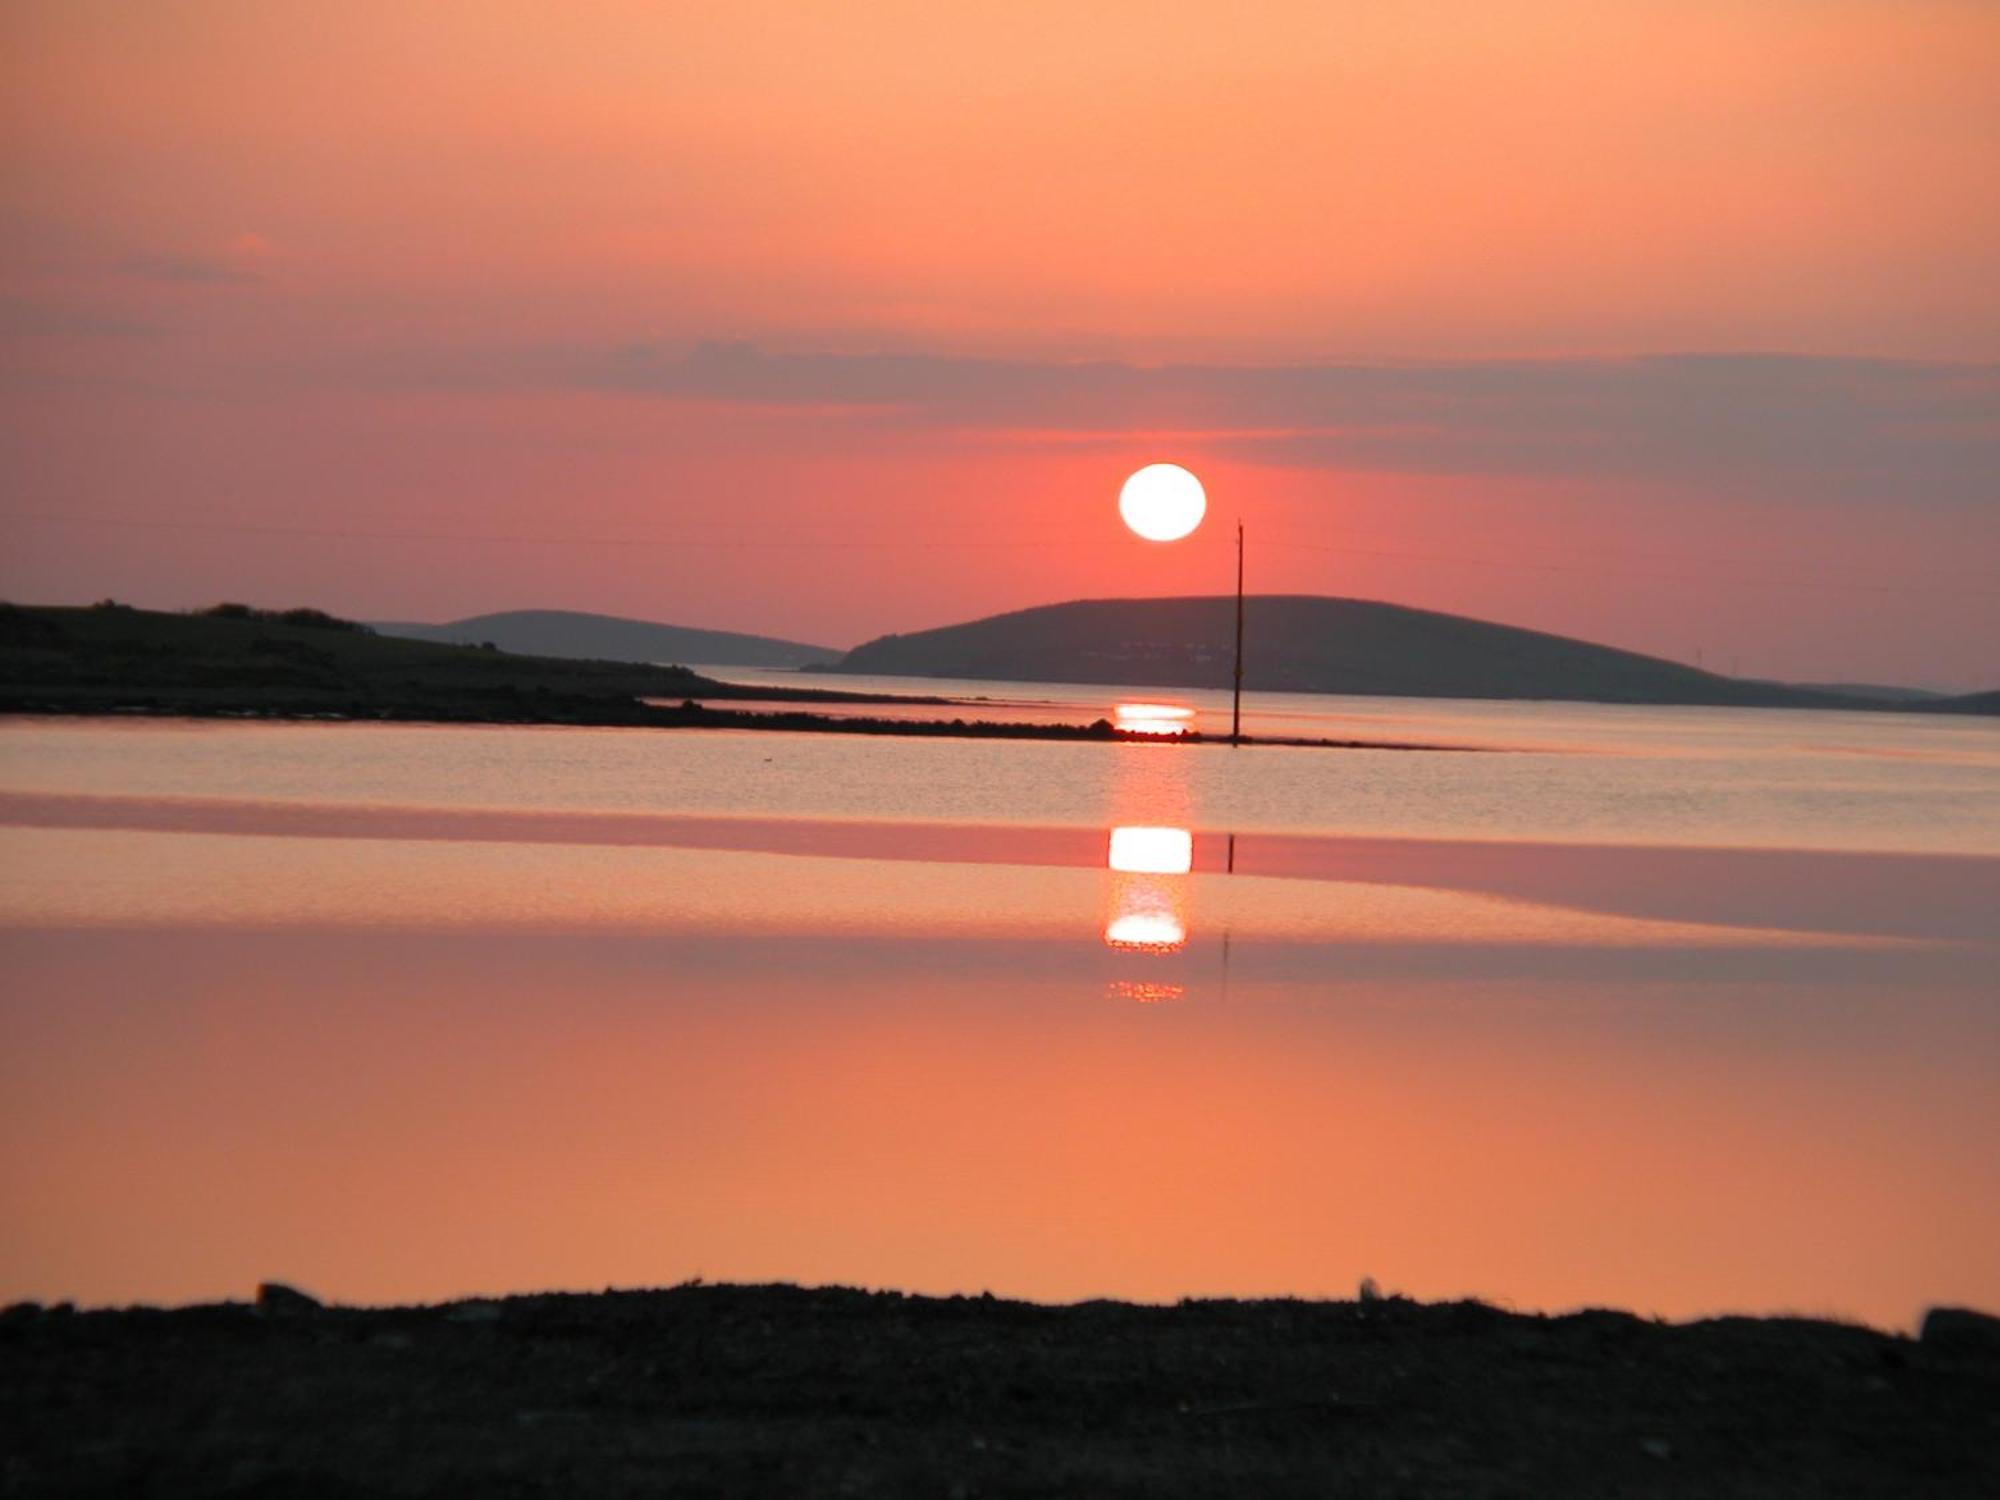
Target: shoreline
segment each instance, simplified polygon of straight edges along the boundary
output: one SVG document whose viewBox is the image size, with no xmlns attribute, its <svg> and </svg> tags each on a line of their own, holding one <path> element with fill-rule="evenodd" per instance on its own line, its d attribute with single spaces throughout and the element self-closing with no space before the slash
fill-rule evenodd
<svg viewBox="0 0 2000 1500">
<path fill-rule="evenodd" d="M 612 703 L 592 698 L 522 710 L 484 711 L 477 707 L 413 707 L 352 704 L 340 708 L 148 701 L 81 704 L 0 695 L 0 718 L 176 719 L 235 722 L 604 727 L 852 734 L 896 737 L 1229 746 L 1230 737 L 1193 731 L 1165 734 L 1120 729 L 1104 718 L 1087 725 L 948 719 L 914 720 L 819 714 L 804 710 L 753 711 L 711 707 L 692 698 L 673 706 Z M 1408 751 L 1444 753 L 1505 753 L 1502 747 L 1371 740 L 1243 735 L 1241 747 Z M 856 697 L 845 701 L 911 701 L 951 706 L 952 700 L 900 700 Z"/>
<path fill-rule="evenodd" d="M 378 1309 L 325 1306 L 287 1287 L 262 1287 L 257 1303 L 74 1311 L 17 1305 L 0 1316 L 0 1426 L 11 1427 L 10 1494 L 138 1487 L 177 1493 L 703 1493 L 999 1494 L 1818 1495 L 1949 1495 L 2000 1492 L 2000 1319 L 1961 1310 L 1932 1310 L 1918 1338 L 1801 1317 L 1726 1317 L 1676 1325 L 1606 1310 L 1520 1315 L 1475 1302 L 1188 1301 L 1166 1307 L 1101 1301 L 1054 1306 L 975 1297 L 696 1283 L 664 1290 L 530 1295 Z"/>
</svg>

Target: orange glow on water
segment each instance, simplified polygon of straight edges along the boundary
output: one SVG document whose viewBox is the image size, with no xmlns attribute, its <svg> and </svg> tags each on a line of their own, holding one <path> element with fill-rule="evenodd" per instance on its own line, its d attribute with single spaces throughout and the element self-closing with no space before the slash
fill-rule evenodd
<svg viewBox="0 0 2000 1500">
<path fill-rule="evenodd" d="M 1749 1023 L 1709 1004 L 1698 981 L 1612 1007 L 1599 980 L 1374 973 L 1310 1004 L 1294 986 L 1246 981 L 1230 1007 L 1174 1000 L 1164 961 L 1101 1004 L 1104 981 L 924 958 L 885 970 L 759 941 L 721 962 L 677 940 L 395 934 L 10 933 L 13 991 L 65 999 L 16 1011 L 0 1073 L 9 1105 L 0 1174 L 10 1232 L 0 1244 L 0 1297 L 173 1301 L 235 1295 L 280 1272 L 329 1297 L 369 1301 L 710 1278 L 824 1281 L 1043 1297 L 1342 1294 L 1370 1272 L 1417 1296 L 1498 1295 L 1525 1309 L 1615 1304 L 1674 1316 L 1804 1306 L 1904 1325 L 1924 1300 L 1993 1300 L 1993 1107 L 1978 993 L 1920 993 L 1926 1029 L 1905 1035 L 1911 994 L 1846 986 L 1834 1015 L 1804 990 L 1770 995 Z"/>
<path fill-rule="evenodd" d="M 340 1299 L 381 1300 L 708 1278 L 823 1281 L 1044 1297 L 1347 1294 L 1364 1273 L 1426 1298 L 1482 1294 L 1526 1309 L 1615 1304 L 1673 1316 L 1804 1308 L 1903 1326 L 1925 1303 L 1994 1301 L 1994 1240 L 1990 855 L 1532 843 L 1313 833 L 1296 796 L 1270 798 L 1291 831 L 1243 826 L 1233 874 L 1202 770 L 1239 763 L 1225 749 L 1087 746 L 1111 765 L 1066 826 L 1018 827 L 612 810 L 575 792 L 712 785 L 748 742 L 592 731 L 378 730 L 228 726 L 13 727 L 18 753 L 0 794 L 1 1055 L 0 1299 L 123 1301 L 235 1297 L 274 1274 Z M 404 802 L 288 802 L 272 748 L 355 768 L 400 743 Z M 824 757 L 799 772 L 814 792 L 858 779 L 833 737 L 764 737 L 763 754 Z M 1255 773 L 1351 767 L 1350 791 L 1425 759 L 1283 755 Z M 1434 757 L 1410 805 L 1428 811 L 1446 774 L 1510 774 L 1524 757 Z M 935 749 L 915 740 L 865 745 L 871 765 L 899 752 L 898 808 Z M 504 772 L 532 787 L 538 806 L 495 807 Z M 1607 755 L 1576 773 L 1619 778 L 1636 762 Z M 1742 761 L 1761 785 L 1777 756 L 1761 747 Z M 1024 773 L 1056 781 L 1062 746 Z"/>
</svg>

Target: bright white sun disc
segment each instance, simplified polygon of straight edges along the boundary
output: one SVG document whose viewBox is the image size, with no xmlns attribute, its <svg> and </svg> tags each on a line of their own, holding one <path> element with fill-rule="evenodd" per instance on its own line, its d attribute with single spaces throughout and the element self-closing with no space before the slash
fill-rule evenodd
<svg viewBox="0 0 2000 1500">
<path fill-rule="evenodd" d="M 1128 477 L 1120 492 L 1119 511 L 1127 526 L 1138 535 L 1152 541 L 1174 541 L 1189 535 L 1200 523 L 1206 512 L 1206 495 L 1200 482 L 1192 472 L 1173 463 L 1157 463 L 1141 468 Z"/>
</svg>

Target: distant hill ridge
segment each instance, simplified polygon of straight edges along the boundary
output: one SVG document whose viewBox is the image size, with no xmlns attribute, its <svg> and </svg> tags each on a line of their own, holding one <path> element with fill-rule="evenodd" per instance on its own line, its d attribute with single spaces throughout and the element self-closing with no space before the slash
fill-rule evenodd
<svg viewBox="0 0 2000 1500">
<path fill-rule="evenodd" d="M 759 635 L 700 629 L 592 613 L 554 610 L 518 610 L 481 615 L 441 624 L 392 621 L 370 623 L 381 634 L 445 643 L 477 645 L 488 641 L 503 651 L 547 657 L 598 660 L 792 668 L 829 662 L 841 655 L 835 649 Z"/>
<path fill-rule="evenodd" d="M 1253 689 L 1394 696 L 1591 701 L 1610 703 L 1814 707 L 1981 711 L 1972 699 L 1938 698 L 1901 702 L 1786 684 L 1735 679 L 1656 657 L 1553 634 L 1388 603 L 1330 596 L 1264 595 L 1246 602 L 1245 686 Z M 1226 687 L 1231 682 L 1235 601 L 1232 596 L 1085 600 L 1032 608 L 925 631 L 879 637 L 819 670 L 847 673 L 1118 684 L 1139 687 Z"/>
</svg>

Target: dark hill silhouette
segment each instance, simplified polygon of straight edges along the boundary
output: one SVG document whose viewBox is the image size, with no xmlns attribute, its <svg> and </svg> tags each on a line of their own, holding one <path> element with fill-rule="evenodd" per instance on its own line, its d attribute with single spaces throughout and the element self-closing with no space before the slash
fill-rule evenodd
<svg viewBox="0 0 2000 1500">
<path fill-rule="evenodd" d="M 314 609 L 265 610 L 235 603 L 187 614 L 140 610 L 108 602 L 89 608 L 0 605 L 0 712 L 322 715 L 502 722 L 659 723 L 669 716 L 645 700 L 820 699 L 827 694 L 795 688 L 752 688 L 717 682 L 682 667 L 548 657 L 385 636 Z"/>
<path fill-rule="evenodd" d="M 1542 632 L 1374 601 L 1318 596 L 1253 596 L 1246 603 L 1245 685 L 1253 689 L 1383 695 L 1707 705 L 1887 708 L 1888 703 L 1782 684 L 1737 680 L 1663 659 Z M 1234 599 L 1221 597 L 1086 600 L 1028 609 L 962 624 L 866 642 L 824 670 L 854 673 L 1156 686 L 1227 687 L 1232 672 Z"/>
<path fill-rule="evenodd" d="M 1917 705 L 1950 697 L 1947 693 L 1932 689 L 1869 683 L 1822 682 L 1799 682 L 1786 685 L 1810 691 L 1830 693 L 1839 696 L 1874 700 L 1901 705 Z"/>
<path fill-rule="evenodd" d="M 488 641 L 504 651 L 557 658 L 652 663 L 684 663 L 770 667 L 797 667 L 834 660 L 841 653 L 831 648 L 736 632 L 706 630 L 592 613 L 550 610 L 523 610 L 486 614 L 442 624 L 407 622 L 373 622 L 372 628 L 385 635 L 445 643 L 478 645 Z"/>
<path fill-rule="evenodd" d="M 2000 715 L 2000 689 L 1976 693 L 1928 700 L 1921 703 L 1905 706 L 1924 712 Z"/>
</svg>

